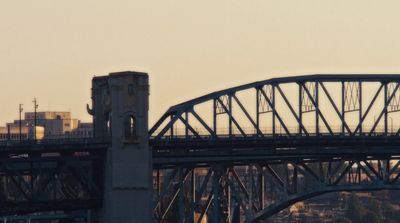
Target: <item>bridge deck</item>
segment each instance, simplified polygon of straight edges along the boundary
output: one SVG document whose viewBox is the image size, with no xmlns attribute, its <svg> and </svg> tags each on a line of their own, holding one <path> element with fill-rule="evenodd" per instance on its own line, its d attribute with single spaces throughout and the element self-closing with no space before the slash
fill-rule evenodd
<svg viewBox="0 0 400 223">
<path fill-rule="evenodd" d="M 22 179 L 26 176 L 36 177 L 37 185 L 31 188 L 22 183 L 12 192 L 13 196 L 3 200 L 0 205 L 8 208 L 1 209 L 0 214 L 28 213 L 45 210 L 64 210 L 101 207 L 102 172 L 101 170 L 109 143 L 103 140 L 83 139 L 79 140 L 64 140 L 33 142 L 8 142 L 0 143 L 0 177 L 11 179 Z M 178 166 L 192 167 L 202 167 L 211 166 L 216 163 L 228 166 L 237 165 L 247 165 L 251 163 L 262 163 L 267 164 L 291 162 L 318 162 L 339 160 L 354 157 L 365 160 L 374 159 L 400 159 L 400 136 L 395 135 L 389 136 L 378 134 L 371 136 L 357 136 L 327 135 L 317 135 L 288 137 L 283 135 L 272 137 L 267 136 L 261 137 L 254 136 L 250 137 L 237 136 L 212 138 L 206 136 L 199 138 L 186 138 L 182 137 L 151 139 L 150 144 L 153 150 L 153 169 L 166 169 Z M 50 183 L 58 174 L 69 181 L 54 185 Z M 62 194 L 50 199 L 51 192 L 56 185 Z M 71 194 L 76 186 L 85 191 L 85 195 Z M 49 193 L 44 197 L 34 197 L 40 193 L 40 188 L 45 188 Z M 93 174 L 89 178 L 85 171 Z"/>
<path fill-rule="evenodd" d="M 153 164 L 154 168 L 163 168 L 172 165 L 208 165 L 215 162 L 233 162 L 237 164 L 260 160 L 268 162 L 275 162 L 293 158 L 302 159 L 307 159 L 327 157 L 359 155 L 374 156 L 400 156 L 400 136 L 396 135 L 387 136 L 378 133 L 373 136 L 367 136 L 317 135 L 288 137 L 283 135 L 279 136 L 249 137 L 236 136 L 228 137 L 221 136 L 216 139 L 206 136 L 199 138 L 191 138 L 177 137 L 171 138 L 167 137 L 160 139 L 151 139 L 150 144 L 153 150 Z M 65 140 L 58 140 L 44 141 L 36 143 L 28 142 L 16 142 L 0 143 L 0 159 L 5 162 L 8 158 L 15 162 L 19 157 L 25 161 L 28 159 L 34 160 L 57 159 L 62 159 L 62 157 L 75 156 L 80 153 L 86 155 L 79 158 L 84 159 L 89 156 L 103 156 L 105 151 L 109 146 L 108 141 L 91 139 L 71 140 L 67 139 Z"/>
</svg>

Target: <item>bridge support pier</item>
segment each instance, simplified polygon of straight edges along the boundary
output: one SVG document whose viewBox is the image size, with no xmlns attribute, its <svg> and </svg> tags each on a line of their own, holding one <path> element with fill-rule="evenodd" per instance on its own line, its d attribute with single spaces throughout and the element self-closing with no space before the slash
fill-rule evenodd
<svg viewBox="0 0 400 223">
<path fill-rule="evenodd" d="M 149 92 L 148 75 L 144 73 L 130 72 L 122 72 L 118 73 L 113 73 L 108 76 L 94 78 L 92 91 L 94 128 L 95 137 L 111 137 L 111 145 L 107 152 L 107 157 L 105 163 L 105 176 L 103 192 L 103 207 L 98 214 L 98 222 L 105 223 L 135 223 L 152 222 L 152 212 L 151 208 L 152 200 L 152 172 L 151 151 L 148 145 L 148 98 Z"/>
</svg>

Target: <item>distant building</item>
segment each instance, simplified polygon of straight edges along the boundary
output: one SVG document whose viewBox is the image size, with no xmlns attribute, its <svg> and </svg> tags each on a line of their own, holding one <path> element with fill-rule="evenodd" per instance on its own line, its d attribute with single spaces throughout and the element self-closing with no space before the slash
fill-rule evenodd
<svg viewBox="0 0 400 223">
<path fill-rule="evenodd" d="M 36 112 L 36 125 L 44 127 L 45 131 L 45 136 L 58 136 L 71 133 L 73 130 L 78 128 L 79 123 L 79 119 L 71 119 L 71 112 Z M 26 112 L 25 115 L 25 119 L 30 125 L 34 125 L 34 121 L 35 117 L 34 112 Z"/>
<path fill-rule="evenodd" d="M 73 137 L 80 138 L 84 137 L 88 137 L 93 136 L 93 123 L 87 123 L 79 122 L 78 124 L 78 128 L 72 130 L 71 135 Z"/>
<path fill-rule="evenodd" d="M 7 126 L 5 127 L 0 127 L 0 141 L 9 140 L 17 140 L 21 138 L 23 140 L 25 140 L 29 138 L 29 129 L 27 126 L 23 126 L 21 129 L 21 136 L 20 134 L 19 127 L 13 126 L 9 128 Z"/>
<path fill-rule="evenodd" d="M 36 132 L 36 139 L 67 138 L 81 138 L 88 137 L 92 136 L 92 123 L 81 123 L 80 120 L 71 117 L 71 112 L 63 112 L 48 111 L 44 112 L 36 112 L 36 131 L 34 131 L 35 121 L 35 112 L 27 112 L 24 114 L 24 118 L 21 122 L 21 139 L 31 139 L 35 138 L 34 135 Z M 5 127 L 0 127 L 0 140 L 13 140 L 20 139 L 20 120 L 15 120 L 11 123 L 7 123 Z"/>
</svg>

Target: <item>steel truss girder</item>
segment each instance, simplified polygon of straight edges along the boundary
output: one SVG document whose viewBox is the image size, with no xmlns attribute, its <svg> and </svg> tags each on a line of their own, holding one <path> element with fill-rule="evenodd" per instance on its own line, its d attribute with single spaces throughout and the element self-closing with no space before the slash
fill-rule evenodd
<svg viewBox="0 0 400 223">
<path fill-rule="evenodd" d="M 297 136 L 307 137 L 311 134 L 309 129 L 315 129 L 316 136 L 326 130 L 330 135 L 372 135 L 381 124 L 381 120 L 384 120 L 384 134 L 388 135 L 388 113 L 400 111 L 400 93 L 397 86 L 400 81 L 400 75 L 311 75 L 288 78 L 277 78 L 244 85 L 212 93 L 171 107 L 156 123 L 150 130 L 150 135 L 158 140 L 164 140 L 169 130 L 174 138 L 182 138 L 183 136 L 174 134 L 173 129 L 179 119 L 185 124 L 185 138 L 192 139 L 212 140 L 226 136 L 217 129 L 220 128 L 228 128 L 230 137 L 241 137 L 256 136 L 260 138 L 282 136 L 290 137 Z M 367 83 L 379 84 L 379 88 L 370 102 L 368 90 L 363 93 L 363 86 Z M 377 110 L 377 105 L 381 106 L 383 101 L 384 106 L 371 128 L 366 131 L 362 128 L 370 125 L 370 114 Z M 298 99 L 294 100 L 290 97 L 292 93 L 282 87 L 290 84 L 299 86 Z M 254 92 L 255 100 L 239 99 L 238 94 L 245 91 Z M 212 101 L 212 108 L 203 114 L 204 109 L 197 111 L 196 106 Z M 333 96 L 327 86 L 331 83 L 335 83 L 336 93 L 341 93 L 341 98 Z M 308 120 L 310 116 L 302 115 L 308 112 L 315 112 L 315 123 L 311 125 Z M 358 111 L 358 118 L 349 120 L 348 112 Z M 217 117 L 221 115 L 228 117 L 228 122 L 217 121 Z M 277 122 L 283 128 L 281 134 L 276 134 Z M 199 127 L 206 130 L 206 136 L 195 130 Z M 334 116 L 329 116 L 321 106 L 331 110 Z M 272 120 L 266 119 L 263 113 L 272 113 Z M 334 129 L 335 125 L 341 125 L 341 132 Z M 186 117 L 189 113 L 194 116 L 193 121 Z M 319 122 L 323 123 L 324 130 L 320 130 Z M 400 134 L 400 128 L 391 133 Z M 212 112 L 213 118 L 204 117 Z M 264 129 L 272 128 L 272 134 Z M 288 108 L 287 112 L 282 110 L 282 106 Z M 248 101 L 256 101 L 251 106 Z M 189 133 L 196 137 L 188 137 Z M 288 121 L 288 119 L 295 120 L 295 122 Z M 248 122 L 243 125 L 242 120 Z M 381 97 L 383 91 L 385 98 Z M 341 122 L 336 122 L 338 117 Z M 198 122 L 193 125 L 192 121 Z M 304 123 L 310 125 L 306 127 Z M 350 124 L 355 126 L 350 128 Z M 295 133 L 292 129 L 296 129 Z"/>
<path fill-rule="evenodd" d="M 268 218 L 295 203 L 326 193 L 344 191 L 361 191 L 387 189 L 400 190 L 400 162 L 397 158 L 389 156 L 370 157 L 360 156 L 333 156 L 328 158 L 313 160 L 295 160 L 270 164 L 267 160 L 242 166 L 223 164 L 211 164 L 205 167 L 183 166 L 177 166 L 173 169 L 160 171 L 176 173 L 180 171 L 183 173 L 173 179 L 177 188 L 162 196 L 169 197 L 164 210 L 155 210 L 155 216 L 170 210 L 185 210 L 179 219 L 164 214 L 164 218 L 157 218 L 159 222 L 199 222 L 206 216 L 211 216 L 214 222 L 232 222 L 241 220 L 247 222 L 256 222 Z M 232 219 L 234 209 L 242 209 L 241 219 Z M 193 179 L 188 178 L 189 173 L 196 173 Z M 178 197 L 185 198 L 179 202 Z"/>
<path fill-rule="evenodd" d="M 51 157 L 51 159 L 42 158 L 18 158 L 0 161 L 0 204 L 2 208 L 0 210 L 0 215 L 15 214 L 23 214 L 35 212 L 41 212 L 63 210 L 74 210 L 85 209 L 100 207 L 102 202 L 102 177 L 97 177 L 99 167 L 103 166 L 102 159 L 96 158 L 96 156 L 90 157 L 90 153 L 85 155 L 81 154 L 80 157 L 76 156 L 67 157 Z M 85 159 L 81 156 L 89 156 Z"/>
</svg>

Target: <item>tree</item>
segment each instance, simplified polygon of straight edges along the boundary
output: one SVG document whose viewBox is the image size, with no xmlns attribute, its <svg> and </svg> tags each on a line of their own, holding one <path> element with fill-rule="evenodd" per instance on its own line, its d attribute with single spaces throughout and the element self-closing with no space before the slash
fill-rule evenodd
<svg viewBox="0 0 400 223">
<path fill-rule="evenodd" d="M 346 215 L 346 217 L 352 221 L 354 223 L 363 223 L 363 216 L 365 215 L 366 211 L 365 207 L 363 206 L 357 196 L 353 193 L 352 193 L 348 201 L 348 209 Z"/>
<path fill-rule="evenodd" d="M 366 217 L 370 217 L 368 221 L 364 221 L 367 222 L 372 222 L 374 223 L 383 222 L 383 216 L 382 212 L 381 205 L 376 199 L 370 198 L 369 201 L 368 208 L 368 212 L 366 215 Z"/>
<path fill-rule="evenodd" d="M 379 217 L 376 211 L 372 210 L 369 211 L 364 215 L 363 220 L 364 223 L 383 223 L 382 218 Z"/>
</svg>

